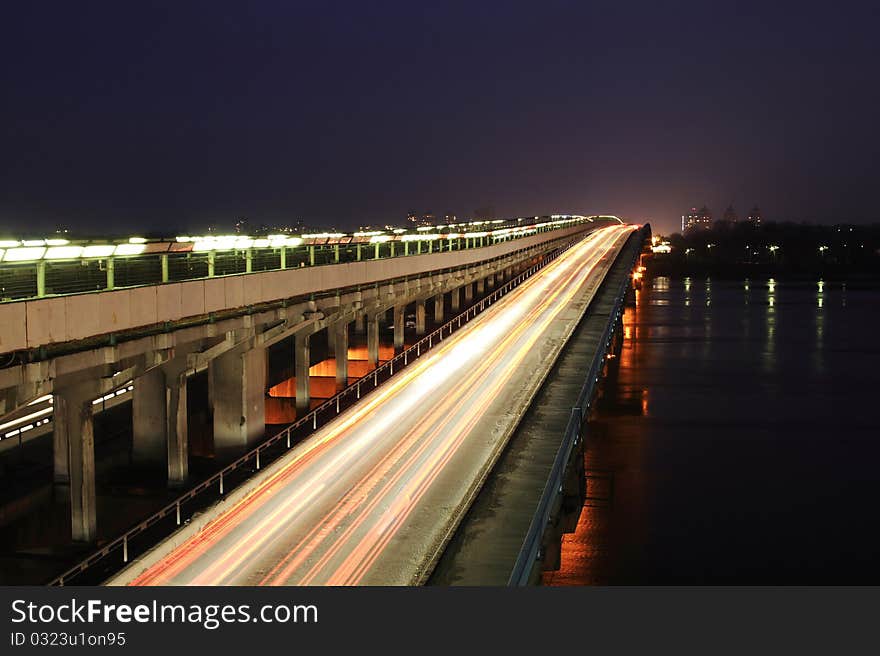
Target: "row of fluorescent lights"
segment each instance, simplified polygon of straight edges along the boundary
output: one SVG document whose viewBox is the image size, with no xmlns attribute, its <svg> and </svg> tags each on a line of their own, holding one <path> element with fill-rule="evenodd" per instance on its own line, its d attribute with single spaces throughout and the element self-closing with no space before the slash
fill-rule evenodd
<svg viewBox="0 0 880 656">
<path fill-rule="evenodd" d="M 131 237 L 127 243 L 119 244 L 102 244 L 80 245 L 71 244 L 67 239 L 13 240 L 0 240 L 0 262 L 19 262 L 84 258 L 88 259 L 139 255 L 144 252 L 146 239 L 138 237 Z"/>
<path fill-rule="evenodd" d="M 209 235 L 207 236 L 180 236 L 175 239 L 180 243 L 193 243 L 193 252 L 199 252 L 229 250 L 242 250 L 250 248 L 270 248 L 295 247 L 303 244 L 303 238 L 284 235 L 270 235 L 264 238 L 257 238 L 235 235 Z"/>
<path fill-rule="evenodd" d="M 47 424 L 52 420 L 50 416 L 54 408 L 54 400 L 52 395 L 46 395 L 29 402 L 28 407 L 41 403 L 48 402 L 49 406 L 0 425 L 0 440 L 14 437 L 34 429 L 42 425 Z M 92 405 L 97 405 L 133 391 L 133 381 L 129 381 L 123 387 L 102 396 L 92 401 Z M 9 428 L 13 428 L 13 430 L 6 432 Z"/>
<path fill-rule="evenodd" d="M 110 244 L 74 245 L 65 239 L 15 240 L 0 240 L 0 263 L 14 263 L 44 260 L 97 259 L 119 256 L 134 256 L 142 254 L 146 248 L 144 238 L 132 237 L 127 244 Z M 345 233 L 315 233 L 294 237 L 283 235 L 270 235 L 264 238 L 257 238 L 235 235 L 213 236 L 180 236 L 175 239 L 180 243 L 193 243 L 193 252 L 236 250 L 252 248 L 269 248 L 294 247 L 302 245 L 305 239 L 337 239 L 345 237 Z M 553 215 L 555 220 L 521 228 L 510 228 L 491 231 L 475 231 L 441 234 L 427 232 L 458 227 L 487 225 L 504 223 L 504 220 L 479 221 L 441 226 L 424 226 L 417 228 L 417 234 L 404 234 L 403 230 L 392 231 L 403 241 L 426 241 L 444 239 L 452 240 L 464 237 L 502 237 L 514 234 L 531 234 L 539 228 L 562 225 L 588 218 L 574 215 Z M 370 243 L 382 243 L 392 240 L 393 236 L 380 231 L 352 233 L 354 237 L 361 238 L 370 237 Z"/>
</svg>

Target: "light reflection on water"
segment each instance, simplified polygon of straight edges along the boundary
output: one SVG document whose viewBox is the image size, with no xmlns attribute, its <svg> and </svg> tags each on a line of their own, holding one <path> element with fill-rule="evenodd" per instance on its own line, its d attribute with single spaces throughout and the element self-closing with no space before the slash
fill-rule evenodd
<svg viewBox="0 0 880 656">
<path fill-rule="evenodd" d="M 880 365 L 880 347 L 865 335 L 864 327 L 880 324 L 880 284 L 863 290 L 825 281 L 681 279 L 656 278 L 647 281 L 636 308 L 628 308 L 623 321 L 624 338 L 617 371 L 599 404 L 587 443 L 588 494 L 593 498 L 583 510 L 576 532 L 564 540 L 562 570 L 545 575 L 547 584 L 813 583 L 880 583 L 880 530 L 870 520 L 880 499 L 880 439 L 874 399 Z M 606 490 L 613 490 L 612 498 L 602 501 Z"/>
</svg>

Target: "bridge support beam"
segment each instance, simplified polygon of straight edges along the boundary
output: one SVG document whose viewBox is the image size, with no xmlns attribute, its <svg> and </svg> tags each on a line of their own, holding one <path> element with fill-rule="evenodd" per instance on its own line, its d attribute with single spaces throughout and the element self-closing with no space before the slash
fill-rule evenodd
<svg viewBox="0 0 880 656">
<path fill-rule="evenodd" d="M 310 359 L 310 333 L 298 333 L 295 337 L 295 366 L 296 388 L 296 407 L 297 417 L 301 417 L 309 412 L 310 405 L 310 376 L 309 372 L 311 364 Z"/>
<path fill-rule="evenodd" d="M 227 352 L 211 361 L 210 366 L 214 368 L 214 441 L 215 453 L 219 459 L 231 459 L 245 451 L 265 434 L 266 353 L 264 348 L 253 348 L 244 351 L 237 349 Z"/>
<path fill-rule="evenodd" d="M 53 443 L 55 450 L 55 482 L 66 483 L 69 489 L 71 520 L 71 538 L 77 542 L 94 542 L 96 538 L 96 503 L 93 410 L 92 400 L 100 393 L 98 383 L 88 382 L 77 386 L 55 391 L 53 406 Z"/>
<path fill-rule="evenodd" d="M 495 286 L 495 275 L 494 273 L 489 275 L 486 279 L 486 283 L 489 289 L 493 289 Z"/>
<path fill-rule="evenodd" d="M 167 456 L 166 439 L 167 404 L 165 376 L 161 368 L 157 367 L 133 380 L 132 405 L 133 434 L 132 447 L 132 460 L 135 465 L 152 466 L 165 466 Z"/>
<path fill-rule="evenodd" d="M 405 313 L 406 305 L 396 305 L 393 309 L 393 342 L 395 353 L 403 350 L 404 344 Z"/>
<path fill-rule="evenodd" d="M 166 415 L 165 421 L 168 487 L 182 487 L 188 479 L 188 461 L 189 455 L 188 432 L 187 375 L 182 363 L 174 367 L 166 368 L 164 374 L 164 384 Z"/>
<path fill-rule="evenodd" d="M 420 299 L 416 301 L 416 308 L 415 329 L 417 335 L 422 336 L 426 333 L 426 310 L 425 301 Z"/>
<path fill-rule="evenodd" d="M 328 351 L 328 357 L 335 357 L 336 353 L 336 332 L 333 325 L 326 327 Z"/>
<path fill-rule="evenodd" d="M 348 380 L 348 370 L 349 326 L 347 321 L 341 321 L 334 326 L 332 331 L 335 335 L 336 382 L 336 388 L 338 392 L 347 386 Z"/>
<path fill-rule="evenodd" d="M 442 324 L 444 319 L 444 293 L 441 292 L 434 297 L 434 320 L 436 324 Z"/>
<path fill-rule="evenodd" d="M 367 352 L 368 366 L 375 369 L 378 365 L 379 353 L 379 314 L 371 314 L 365 316 L 367 327 Z"/>
<path fill-rule="evenodd" d="M 453 313 L 459 311 L 460 307 L 460 288 L 455 288 L 450 292 L 451 300 L 451 309 Z"/>
<path fill-rule="evenodd" d="M 469 303 L 473 301 L 473 283 L 469 282 L 464 287 L 464 293 L 465 301 Z"/>
<path fill-rule="evenodd" d="M 485 292 L 485 279 L 481 277 L 476 282 L 476 291 L 477 295 L 483 295 Z"/>
</svg>

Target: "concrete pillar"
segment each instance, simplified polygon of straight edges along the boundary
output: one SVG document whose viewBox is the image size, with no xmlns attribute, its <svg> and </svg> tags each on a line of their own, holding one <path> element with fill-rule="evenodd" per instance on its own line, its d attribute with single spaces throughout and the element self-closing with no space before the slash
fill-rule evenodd
<svg viewBox="0 0 880 656">
<path fill-rule="evenodd" d="M 55 484 L 66 485 L 69 483 L 69 464 L 68 441 L 68 433 L 65 415 L 63 409 L 59 410 L 59 403 L 65 402 L 57 395 L 53 396 L 53 480 Z"/>
<path fill-rule="evenodd" d="M 366 315 L 367 331 L 367 341 L 368 365 L 372 368 L 378 367 L 379 349 L 379 319 L 378 314 Z"/>
<path fill-rule="evenodd" d="M 485 292 L 485 279 L 481 277 L 477 280 L 476 285 L 476 291 L 477 295 L 483 295 Z"/>
<path fill-rule="evenodd" d="M 489 289 L 493 289 L 495 285 L 495 273 L 491 274 L 486 278 L 486 282 Z"/>
<path fill-rule="evenodd" d="M 398 305 L 393 308 L 393 340 L 395 353 L 396 352 L 403 350 L 404 344 L 405 310 L 407 305 Z"/>
<path fill-rule="evenodd" d="M 214 405 L 214 397 L 215 393 L 214 390 L 215 386 L 214 379 L 214 368 L 209 367 L 207 371 L 208 402 L 209 411 L 213 413 Z"/>
<path fill-rule="evenodd" d="M 328 352 L 328 357 L 335 357 L 336 351 L 336 332 L 333 326 L 328 326 L 326 329 L 327 336 Z"/>
<path fill-rule="evenodd" d="M 300 417 L 308 413 L 310 405 L 310 337 L 310 333 L 298 333 L 295 337 L 295 365 L 296 387 L 296 408 L 297 416 Z"/>
<path fill-rule="evenodd" d="M 166 369 L 164 373 L 165 385 L 164 384 L 166 414 L 165 421 L 167 470 L 169 487 L 182 487 L 188 479 L 188 416 L 187 393 L 187 376 L 182 363 L 175 367 Z"/>
<path fill-rule="evenodd" d="M 359 335 L 365 334 L 366 330 L 366 323 L 367 319 L 366 315 L 358 315 L 355 319 L 355 333 Z"/>
<path fill-rule="evenodd" d="M 335 332 L 336 357 L 336 386 L 337 390 L 342 390 L 347 386 L 348 376 L 348 349 L 349 343 L 348 326 L 348 322 L 343 321 L 336 324 L 334 332 Z"/>
<path fill-rule="evenodd" d="M 95 470 L 92 400 L 99 394 L 97 384 L 87 383 L 73 388 L 55 391 L 53 409 L 53 442 L 57 455 L 60 450 L 66 451 L 66 481 L 69 488 L 71 519 L 71 538 L 78 542 L 93 542 L 96 538 L 96 503 Z M 56 456 L 55 468 L 57 482 L 59 469 L 62 464 Z"/>
<path fill-rule="evenodd" d="M 426 309 L 424 300 L 418 300 L 416 303 L 416 317 L 415 321 L 416 327 L 416 334 L 420 336 L 424 335 L 426 331 Z"/>
<path fill-rule="evenodd" d="M 471 302 L 473 299 L 473 283 L 469 281 L 464 287 L 464 294 L 466 302 Z"/>
<path fill-rule="evenodd" d="M 228 352 L 211 361 L 210 366 L 214 368 L 214 413 L 213 420 L 215 453 L 220 459 L 235 458 L 257 442 L 265 433 L 266 352 L 262 347 L 243 351 L 236 349 Z"/>
<path fill-rule="evenodd" d="M 455 288 L 450 292 L 451 298 L 451 310 L 456 313 L 460 308 L 460 288 Z"/>
<path fill-rule="evenodd" d="M 135 464 L 167 468 L 169 487 L 179 487 L 186 483 L 188 476 L 188 427 L 186 375 L 184 360 L 177 360 L 155 369 L 134 380 L 132 411 L 133 419 L 133 438 L 132 459 Z"/>
<path fill-rule="evenodd" d="M 133 423 L 132 460 L 135 465 L 163 467 L 166 462 L 166 402 L 166 390 L 165 377 L 161 368 L 157 367 L 134 379 L 132 397 L 132 415 Z"/>
<path fill-rule="evenodd" d="M 439 324 L 443 322 L 444 318 L 444 293 L 441 292 L 434 297 L 434 321 Z"/>
</svg>

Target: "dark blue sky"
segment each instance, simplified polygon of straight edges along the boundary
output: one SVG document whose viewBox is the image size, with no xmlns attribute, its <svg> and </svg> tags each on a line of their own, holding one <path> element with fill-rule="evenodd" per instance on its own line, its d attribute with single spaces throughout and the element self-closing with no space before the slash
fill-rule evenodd
<svg viewBox="0 0 880 656">
<path fill-rule="evenodd" d="M 469 215 L 478 206 L 492 205 L 500 216 L 557 212 L 612 213 L 670 229 L 689 205 L 707 203 L 719 216 L 731 200 L 742 215 L 757 201 L 768 218 L 866 222 L 878 220 L 880 84 L 876 18 L 868 4 L 618 2 L 225 2 L 31 2 L 7 3 L 0 18 L 0 232 L 47 229 L 62 221 L 80 230 L 183 231 L 244 216 L 259 224 L 301 217 L 342 227 L 401 219 L 409 209 Z"/>
</svg>

